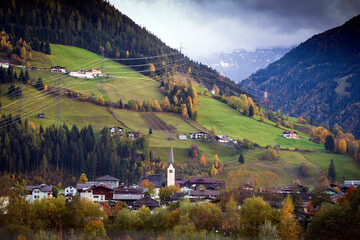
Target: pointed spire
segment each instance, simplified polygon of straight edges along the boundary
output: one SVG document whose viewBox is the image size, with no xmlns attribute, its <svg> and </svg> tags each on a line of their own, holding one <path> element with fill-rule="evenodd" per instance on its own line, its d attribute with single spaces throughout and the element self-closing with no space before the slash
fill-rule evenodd
<svg viewBox="0 0 360 240">
<path fill-rule="evenodd" d="M 174 163 L 173 148 L 171 143 L 171 147 L 169 159 L 169 166 L 171 163 L 174 167 Z"/>
</svg>

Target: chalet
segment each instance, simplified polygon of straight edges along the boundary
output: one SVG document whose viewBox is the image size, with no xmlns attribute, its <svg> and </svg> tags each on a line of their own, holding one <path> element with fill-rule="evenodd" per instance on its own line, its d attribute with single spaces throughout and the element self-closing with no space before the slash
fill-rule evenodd
<svg viewBox="0 0 360 240">
<path fill-rule="evenodd" d="M 109 128 L 112 135 L 118 134 L 122 135 L 123 133 L 123 128 L 121 127 L 111 127 Z"/>
<path fill-rule="evenodd" d="M 56 73 L 66 73 L 66 67 L 58 66 L 54 66 L 52 67 L 51 68 L 51 72 Z"/>
<path fill-rule="evenodd" d="M 114 189 L 113 200 L 125 202 L 128 206 L 132 206 L 132 205 L 134 202 L 143 198 L 146 189 L 141 188 L 125 187 L 123 188 L 118 188 Z"/>
<path fill-rule="evenodd" d="M 190 133 L 190 138 L 193 139 L 206 139 L 207 137 L 207 133 L 203 132 L 197 132 L 193 133 Z"/>
<path fill-rule="evenodd" d="M 0 60 L 0 67 L 5 68 L 9 68 L 10 64 L 9 60 Z"/>
<path fill-rule="evenodd" d="M 178 135 L 178 139 L 182 140 L 186 140 L 187 138 L 187 136 L 185 135 Z"/>
<path fill-rule="evenodd" d="M 40 119 L 45 119 L 45 113 L 39 113 L 37 117 Z"/>
<path fill-rule="evenodd" d="M 54 196 L 53 195 L 53 188 L 51 185 L 41 184 L 40 185 L 34 186 L 30 185 L 26 186 L 26 188 L 28 192 L 26 199 L 32 203 L 37 199 L 41 200 L 41 199 Z"/>
<path fill-rule="evenodd" d="M 217 135 L 216 134 L 215 139 L 217 142 L 226 143 L 230 142 L 230 138 L 226 135 Z"/>
<path fill-rule="evenodd" d="M 297 137 L 297 132 L 295 131 L 285 131 L 283 132 L 283 136 L 284 138 L 293 139 L 299 139 L 298 135 Z"/>
<path fill-rule="evenodd" d="M 98 68 L 94 68 L 92 69 L 91 69 L 87 72 L 90 72 L 94 75 L 92 76 L 102 76 L 102 70 Z"/>
<path fill-rule="evenodd" d="M 69 72 L 69 76 L 77 77 L 82 78 L 92 79 L 94 78 L 94 74 L 93 76 L 92 72 L 81 70 L 77 71 L 71 71 Z"/>
<path fill-rule="evenodd" d="M 141 208 L 143 206 L 148 207 L 151 211 L 155 209 L 156 207 L 160 207 L 160 202 L 155 200 L 148 196 L 146 197 L 144 197 L 134 202 L 131 209 L 135 209 L 134 210 Z"/>
<path fill-rule="evenodd" d="M 108 175 L 102 177 L 100 177 L 96 179 L 95 180 L 97 186 L 99 185 L 103 185 L 109 188 L 114 189 L 118 187 L 119 186 L 119 182 L 120 180 L 116 178 L 112 177 Z"/>
<path fill-rule="evenodd" d="M 89 200 L 93 202 L 103 202 L 108 201 L 113 199 L 113 189 L 107 187 L 103 185 L 99 185 L 99 186 L 94 185 L 87 189 L 79 190 L 78 190 L 80 194 L 80 198 L 84 198 Z"/>
</svg>

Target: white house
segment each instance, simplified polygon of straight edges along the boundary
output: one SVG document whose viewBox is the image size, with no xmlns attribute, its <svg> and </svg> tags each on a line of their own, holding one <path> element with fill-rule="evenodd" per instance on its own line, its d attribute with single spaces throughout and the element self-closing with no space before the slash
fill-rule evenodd
<svg viewBox="0 0 360 240">
<path fill-rule="evenodd" d="M 90 69 L 89 72 L 90 72 L 94 75 L 92 76 L 102 76 L 102 70 L 98 68 L 92 68 L 94 69 Z"/>
<path fill-rule="evenodd" d="M 187 138 L 187 136 L 185 135 L 178 135 L 178 138 L 182 140 L 186 140 Z"/>
<path fill-rule="evenodd" d="M 356 187 L 360 185 L 360 180 L 345 180 L 344 183 L 346 185 L 352 185 Z"/>
<path fill-rule="evenodd" d="M 196 132 L 194 133 L 188 133 L 190 134 L 190 138 L 195 139 L 205 139 L 207 137 L 207 133 L 203 132 Z"/>
<path fill-rule="evenodd" d="M 75 187 L 71 186 L 70 186 L 66 188 L 65 187 L 64 194 L 65 196 L 69 195 L 74 196 L 76 195 L 77 191 Z"/>
<path fill-rule="evenodd" d="M 94 77 L 93 73 L 89 71 L 80 70 L 78 71 L 71 71 L 69 72 L 69 76 L 77 77 L 81 78 L 94 79 Z"/>
<path fill-rule="evenodd" d="M 215 94 L 215 88 L 213 88 L 210 92 L 213 94 Z"/>
<path fill-rule="evenodd" d="M 26 186 L 27 191 L 28 189 L 28 194 L 26 198 L 26 199 L 32 203 L 37 199 L 41 200 L 42 199 L 48 197 L 53 197 L 53 188 L 51 185 L 41 184 L 37 186 L 30 186 L 32 185 Z"/>
<path fill-rule="evenodd" d="M 10 63 L 9 60 L 0 60 L 0 67 L 5 68 L 9 68 Z"/>
<path fill-rule="evenodd" d="M 121 127 L 111 127 L 109 128 L 112 135 L 118 134 L 122 135 L 123 133 L 123 128 Z"/>
<path fill-rule="evenodd" d="M 51 72 L 56 73 L 66 73 L 66 67 L 58 66 L 54 66 L 52 67 L 51 68 Z"/>
<path fill-rule="evenodd" d="M 295 131 L 284 131 L 283 133 L 283 137 L 291 139 L 299 139 L 298 135 L 297 137 L 297 132 Z"/>
</svg>

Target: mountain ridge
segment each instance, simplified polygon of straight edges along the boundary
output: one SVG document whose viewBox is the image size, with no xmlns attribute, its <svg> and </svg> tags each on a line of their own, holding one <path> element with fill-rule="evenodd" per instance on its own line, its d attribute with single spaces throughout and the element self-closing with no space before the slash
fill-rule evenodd
<svg viewBox="0 0 360 240">
<path fill-rule="evenodd" d="M 265 69 L 260 70 L 245 80 L 240 85 L 246 88 L 264 91 L 265 87 L 269 92 L 271 103 L 270 108 L 274 110 L 281 110 L 295 116 L 310 116 L 316 121 L 325 125 L 341 124 L 346 131 L 351 131 L 355 136 L 360 137 L 360 32 L 360 14 L 340 26 L 315 35 L 286 54 L 279 60 L 271 64 Z"/>
</svg>

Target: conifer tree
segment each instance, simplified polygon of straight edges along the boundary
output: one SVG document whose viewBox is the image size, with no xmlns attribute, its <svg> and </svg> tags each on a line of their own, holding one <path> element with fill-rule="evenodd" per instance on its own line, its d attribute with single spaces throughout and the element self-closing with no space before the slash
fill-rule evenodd
<svg viewBox="0 0 360 240">
<path fill-rule="evenodd" d="M 239 163 L 243 164 L 244 162 L 244 158 L 243 153 L 241 153 L 238 160 L 239 162 Z"/>
<path fill-rule="evenodd" d="M 328 170 L 328 177 L 331 182 L 334 182 L 336 177 L 336 173 L 335 166 L 333 160 L 334 159 L 331 159 Z"/>
<path fill-rule="evenodd" d="M 333 152 L 335 148 L 335 140 L 332 134 L 328 135 L 327 135 L 324 145 L 326 150 L 331 151 L 329 152 Z"/>
<path fill-rule="evenodd" d="M 250 105 L 249 110 L 249 116 L 252 117 L 254 116 L 254 109 L 253 105 Z"/>
</svg>

